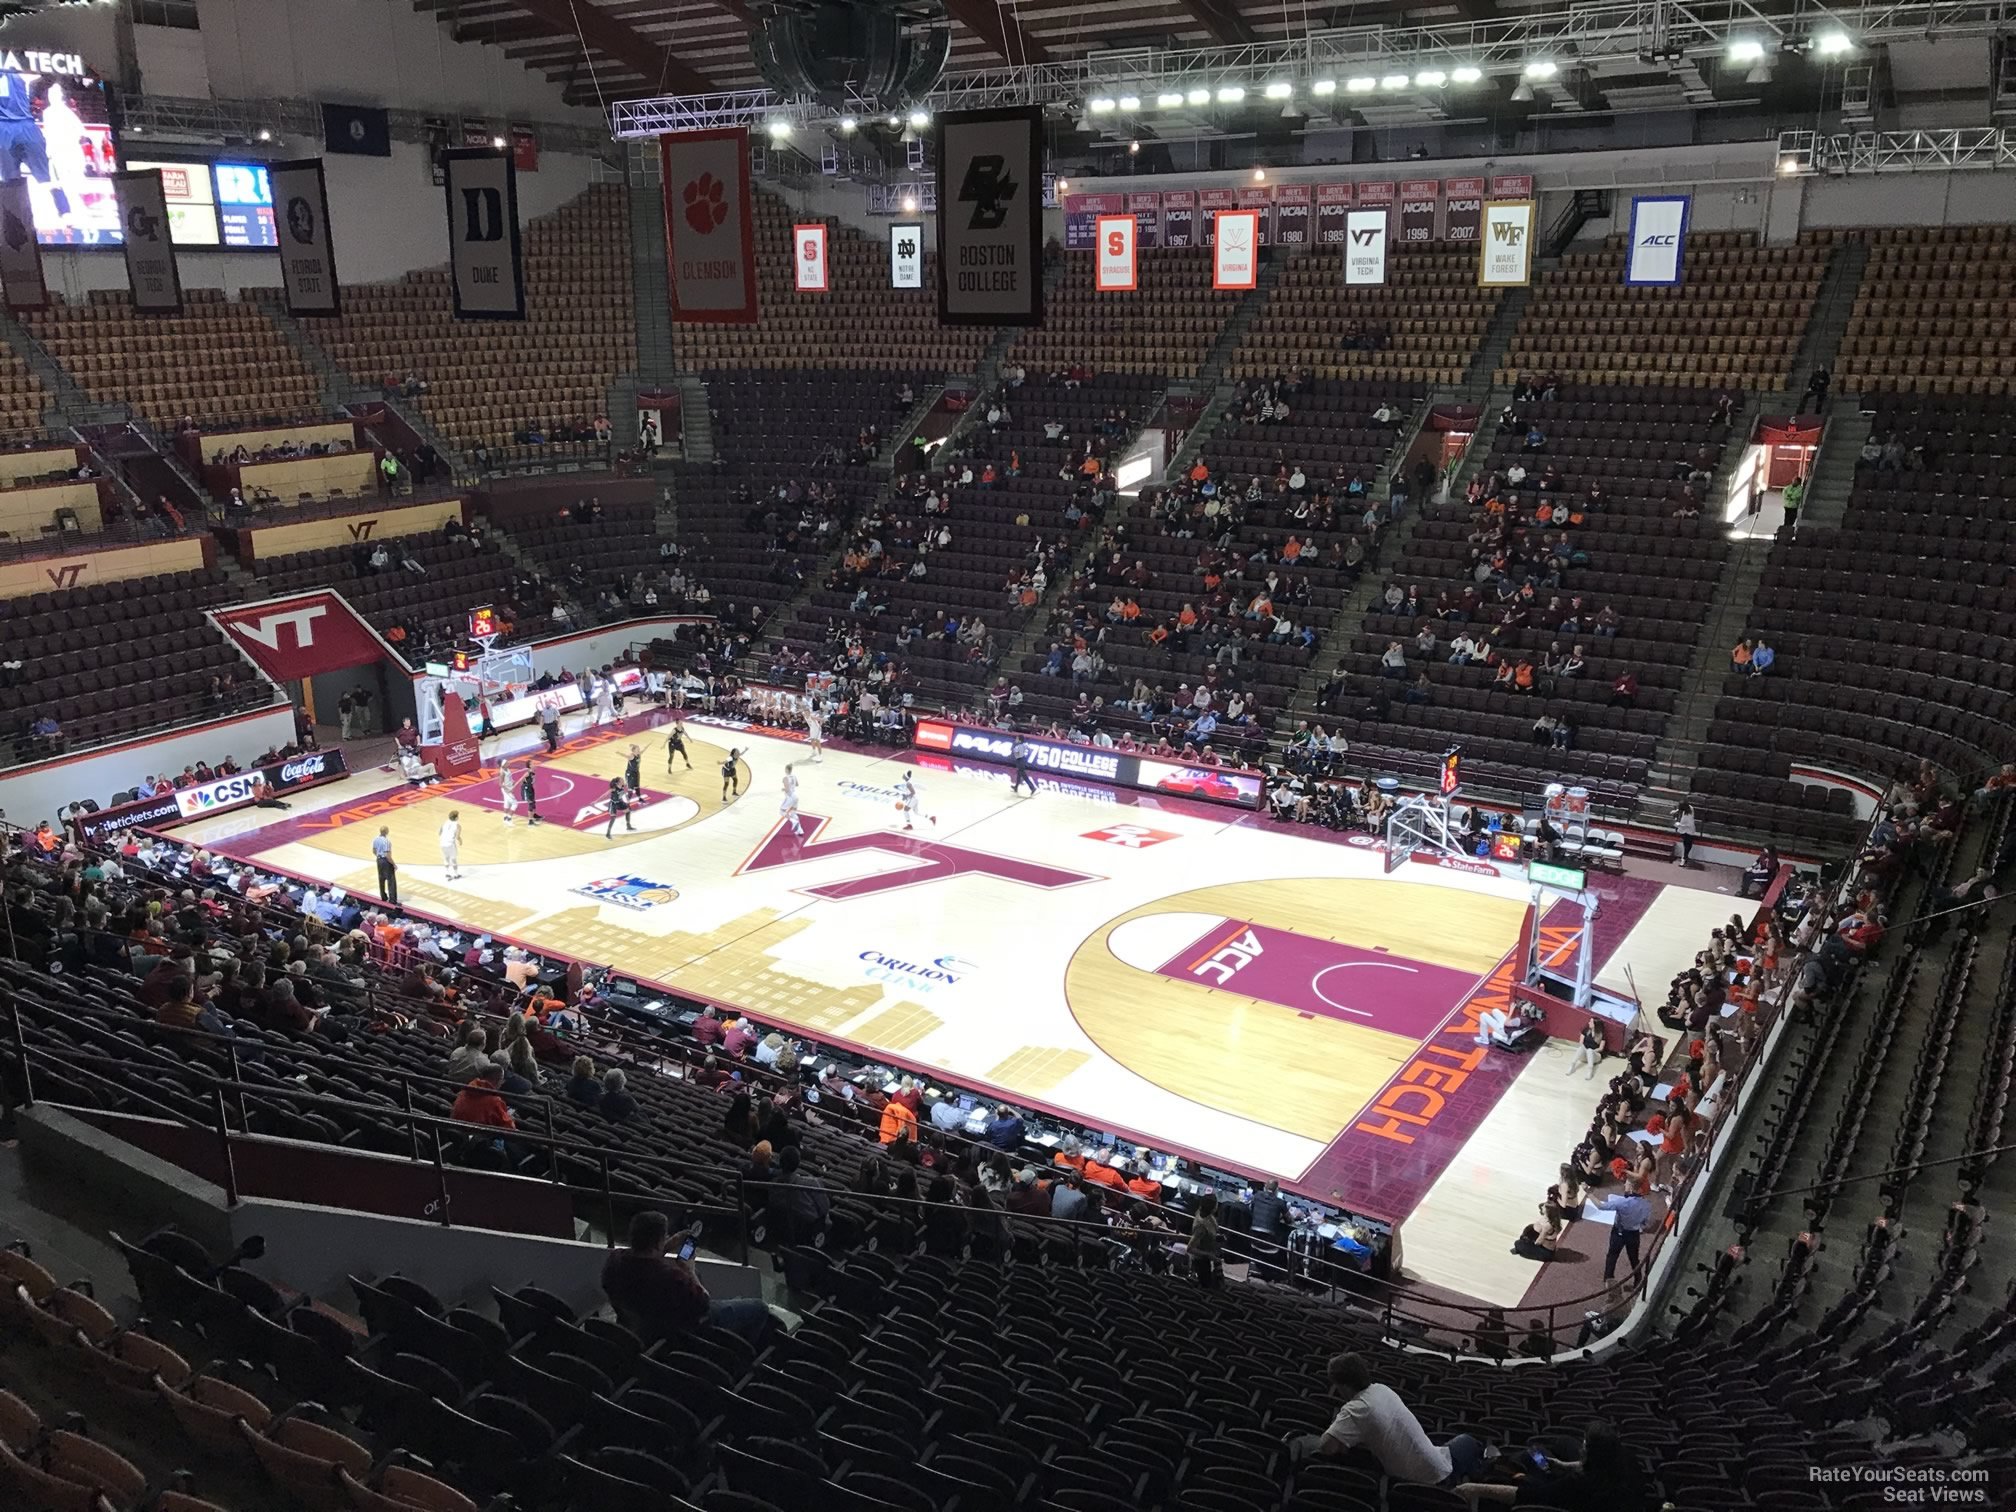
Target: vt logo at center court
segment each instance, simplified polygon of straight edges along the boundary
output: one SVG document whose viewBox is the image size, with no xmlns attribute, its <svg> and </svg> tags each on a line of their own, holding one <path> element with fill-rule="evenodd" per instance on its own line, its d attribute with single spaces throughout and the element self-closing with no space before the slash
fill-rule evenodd
<svg viewBox="0 0 2016 1512">
<path fill-rule="evenodd" d="M 802 840 L 780 825 L 738 869 L 738 875 L 844 856 L 882 854 L 913 863 L 844 881 L 820 884 L 798 889 L 807 895 L 835 901 L 872 896 L 926 883 L 947 881 L 964 876 L 987 876 L 1048 891 L 1103 879 L 1097 875 L 1037 864 L 1018 858 L 995 855 L 952 844 L 921 839 L 911 834 L 876 832 L 831 840 L 820 839 L 830 820 L 807 813 L 801 816 L 811 829 Z"/>
</svg>

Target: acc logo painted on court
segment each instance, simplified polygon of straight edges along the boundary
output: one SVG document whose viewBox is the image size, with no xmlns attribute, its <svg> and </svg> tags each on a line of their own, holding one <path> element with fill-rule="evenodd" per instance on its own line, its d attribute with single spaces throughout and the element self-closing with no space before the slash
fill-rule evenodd
<svg viewBox="0 0 2016 1512">
<path fill-rule="evenodd" d="M 635 876 L 623 875 L 588 882 L 572 889 L 575 893 L 635 910 L 644 910 L 676 900 L 680 895 L 676 887 Z"/>
<path fill-rule="evenodd" d="M 1190 973 L 1195 976 L 1213 978 L 1217 986 L 1224 987 L 1244 967 L 1263 954 L 1263 946 L 1255 931 L 1248 927 L 1241 935 L 1227 941 L 1207 957 L 1191 966 Z"/>
<path fill-rule="evenodd" d="M 1128 823 L 1118 823 L 1084 834 L 1080 837 L 1131 849 L 1143 849 L 1181 838 L 1179 834 Z"/>
</svg>

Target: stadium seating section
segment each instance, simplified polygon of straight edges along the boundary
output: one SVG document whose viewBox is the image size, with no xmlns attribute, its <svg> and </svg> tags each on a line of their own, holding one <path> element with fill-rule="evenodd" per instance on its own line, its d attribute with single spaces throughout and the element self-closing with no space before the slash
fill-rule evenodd
<svg viewBox="0 0 2016 1512">
<path fill-rule="evenodd" d="M 129 403 L 142 418 L 164 433 L 188 416 L 213 429 L 291 420 L 316 413 L 321 407 L 320 385 L 314 374 L 255 300 L 227 298 L 221 289 L 185 288 L 183 314 L 168 316 L 137 313 L 125 290 L 93 290 L 84 305 L 58 303 L 23 315 L 27 328 L 95 400 Z"/>
<path fill-rule="evenodd" d="M 501 461 L 537 453 L 514 440 L 526 423 L 582 425 L 606 414 L 610 385 L 637 366 L 627 191 L 621 186 L 593 186 L 558 210 L 529 222 L 523 235 L 527 317 L 522 321 L 457 320 L 446 269 L 417 271 L 391 284 L 346 289 L 341 318 L 303 318 L 305 331 L 352 377 L 375 386 L 413 374 L 429 385 L 419 407 L 452 442 L 487 446 Z"/>
<path fill-rule="evenodd" d="M 433 533 L 384 540 L 391 563 L 376 573 L 360 569 L 355 545 L 279 555 L 258 561 L 253 569 L 265 595 L 275 595 L 325 587 L 338 590 L 366 621 L 382 633 L 401 623 L 443 637 L 443 644 L 453 644 L 465 634 L 468 609 L 483 604 L 507 605 L 513 598 L 514 573 L 509 559 L 492 544 L 473 551 L 466 540 L 449 540 Z M 400 564 L 409 557 L 425 570 L 417 573 Z M 524 605 L 527 611 L 545 606 Z"/>
<path fill-rule="evenodd" d="M 1210 248 L 1143 250 L 1139 255 L 1136 291 L 1104 294 L 1094 289 L 1092 257 L 1080 254 L 1066 256 L 1047 293 L 1044 323 L 1018 333 L 1008 357 L 1033 375 L 1085 363 L 1098 371 L 1153 373 L 1169 379 L 1193 380 L 1243 294 L 1213 289 Z"/>
<path fill-rule="evenodd" d="M 1917 391 L 1937 395 L 2009 395 L 2016 340 L 2009 335 L 2016 312 L 2010 281 L 2016 276 L 2016 244 L 2007 225 L 1938 228 L 1856 229 L 1805 234 L 1823 246 L 1850 239 L 1867 243 L 1868 257 L 1852 315 L 1835 363 L 1835 388 L 1853 394 Z"/>
<path fill-rule="evenodd" d="M 25 360 L 8 346 L 0 350 L 0 437 L 11 443 L 18 441 L 25 443 L 40 439 L 44 432 L 44 411 L 47 399 L 39 380 L 29 368 Z"/>
<path fill-rule="evenodd" d="M 781 197 L 758 191 L 754 226 L 758 267 L 758 321 L 744 326 L 673 324 L 673 349 L 681 368 L 700 370 L 747 368 L 820 369 L 847 367 L 888 371 L 922 370 L 941 382 L 944 375 L 975 372 L 992 333 L 984 328 L 945 328 L 938 323 L 935 255 L 926 252 L 922 288 L 908 291 L 890 289 L 888 243 L 832 218 L 796 213 Z M 824 224 L 828 231 L 828 290 L 817 293 L 797 291 L 792 253 L 794 224 Z"/>
</svg>

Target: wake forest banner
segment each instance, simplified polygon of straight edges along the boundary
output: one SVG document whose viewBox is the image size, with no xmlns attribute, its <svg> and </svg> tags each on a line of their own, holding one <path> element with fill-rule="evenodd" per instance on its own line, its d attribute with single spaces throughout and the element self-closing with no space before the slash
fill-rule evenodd
<svg viewBox="0 0 2016 1512">
<path fill-rule="evenodd" d="M 954 325 L 1038 325 L 1042 318 L 1042 107 L 1032 106 L 941 113 L 936 118 L 938 178 L 938 279 L 941 322 Z"/>
</svg>

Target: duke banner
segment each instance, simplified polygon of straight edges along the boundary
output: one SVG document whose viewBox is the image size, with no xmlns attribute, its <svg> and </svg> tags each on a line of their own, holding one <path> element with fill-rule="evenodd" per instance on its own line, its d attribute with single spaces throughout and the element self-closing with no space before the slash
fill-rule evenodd
<svg viewBox="0 0 2016 1512">
<path fill-rule="evenodd" d="M 1095 230 L 1096 250 L 1095 285 L 1098 292 L 1133 292 L 1137 287 L 1137 251 L 1138 223 L 1132 215 L 1098 216 Z"/>
<path fill-rule="evenodd" d="M 273 163 L 269 172 L 286 304 L 292 316 L 337 316 L 341 315 L 339 286 L 336 274 L 323 163 L 320 159 Z"/>
<path fill-rule="evenodd" d="M 938 281 L 941 324 L 1039 326 L 1043 315 L 1042 224 L 1042 107 L 1036 105 L 938 113 L 935 119 L 938 177 Z"/>
<path fill-rule="evenodd" d="M 1489 200 L 1484 205 L 1477 281 L 1480 287 L 1512 287 L 1529 285 L 1531 277 L 1535 200 Z"/>
<path fill-rule="evenodd" d="M 1214 252 L 1214 288 L 1218 290 L 1250 290 L 1256 287 L 1261 213 L 1256 209 L 1231 209 L 1217 211 L 1212 220 L 1212 244 Z"/>
<path fill-rule="evenodd" d="M 1200 244 L 1196 238 L 1196 191 L 1165 191 L 1162 195 L 1162 245 L 1171 248 L 1186 248 Z"/>
<path fill-rule="evenodd" d="M 796 290 L 801 293 L 824 293 L 828 287 L 827 256 L 827 226 L 823 223 L 794 224 L 793 241 Z"/>
<path fill-rule="evenodd" d="M 1629 256 L 1624 283 L 1631 286 L 1675 286 L 1682 282 L 1683 247 L 1690 209 L 1690 196 L 1638 196 L 1633 198 Z"/>
<path fill-rule="evenodd" d="M 1434 240 L 1436 219 L 1441 187 L 1439 181 L 1404 181 L 1399 185 L 1400 241 L 1412 244 L 1425 244 Z"/>
<path fill-rule="evenodd" d="M 179 314 L 184 306 L 179 271 L 170 237 L 169 218 L 161 169 L 113 172 L 115 198 L 124 234 L 124 250 L 134 310 L 152 314 Z"/>
<path fill-rule="evenodd" d="M 1387 264 L 1389 233 L 1389 212 L 1386 208 L 1351 209 L 1347 213 L 1347 236 L 1345 255 L 1345 282 L 1347 286 L 1365 286 L 1382 285 L 1387 281 Z"/>
<path fill-rule="evenodd" d="M 1475 177 L 1452 179 L 1445 181 L 1444 240 L 1473 246 L 1479 239 L 1486 180 Z"/>
<path fill-rule="evenodd" d="M 1316 239 L 1318 245 L 1342 245 L 1347 241 L 1348 229 L 1347 217 L 1354 200 L 1354 186 L 1349 183 L 1335 184 L 1320 184 L 1315 187 Z"/>
<path fill-rule="evenodd" d="M 451 148 L 442 153 L 449 228 L 450 265 L 455 311 L 460 318 L 524 319 L 526 310 L 515 166 L 508 149 Z"/>
<path fill-rule="evenodd" d="M 923 226 L 918 223 L 899 223 L 891 226 L 889 236 L 890 276 L 891 288 L 917 291 L 923 287 L 922 244 Z"/>
<path fill-rule="evenodd" d="M 671 314 L 675 322 L 693 324 L 752 324 L 758 319 L 757 275 L 747 128 L 727 127 L 662 135 L 660 145 Z"/>
<path fill-rule="evenodd" d="M 4 289 L 5 304 L 11 309 L 40 309 L 47 305 L 48 293 L 40 249 L 35 233 L 28 179 L 23 174 L 0 184 L 0 289 Z"/>
</svg>

